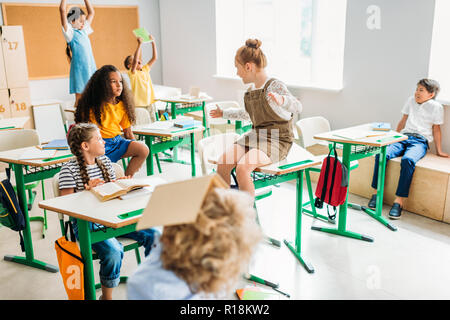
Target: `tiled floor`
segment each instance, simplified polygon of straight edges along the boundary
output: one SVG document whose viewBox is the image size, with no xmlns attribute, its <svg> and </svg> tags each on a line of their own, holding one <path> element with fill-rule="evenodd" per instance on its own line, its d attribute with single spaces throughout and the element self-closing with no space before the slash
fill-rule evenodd
<svg viewBox="0 0 450 320">
<path fill-rule="evenodd" d="M 302 256 L 314 267 L 315 273 L 308 274 L 283 243 L 279 249 L 261 243 L 249 268 L 250 272 L 273 282 L 279 282 L 281 290 L 290 294 L 292 299 L 450 299 L 450 229 L 450 225 L 405 212 L 400 220 L 392 223 L 398 227 L 398 231 L 393 232 L 360 211 L 349 209 L 346 229 L 374 237 L 375 241 L 371 243 L 311 230 L 311 225 L 327 225 L 304 214 L 302 221 Z M 0 299 L 26 299 L 63 300 L 67 298 L 59 273 L 51 273 L 5 261 L 0 259 Z M 273 189 L 273 195 L 257 203 L 260 221 L 265 233 L 280 240 L 295 240 L 295 185 L 291 183 L 284 183 Z M 41 237 L 41 222 L 31 222 L 35 258 L 52 264 L 57 265 L 54 242 L 60 235 L 59 222 L 55 213 L 48 212 L 49 227 L 45 239 Z M 21 255 L 17 233 L 1 226 L 0 231 L 0 254 Z M 169 181 L 190 178 L 190 167 L 185 165 L 163 162 L 163 170 L 162 177 Z M 123 276 L 131 274 L 136 267 L 136 261 L 133 252 L 126 252 L 122 272 Z M 126 284 L 121 284 L 114 292 L 114 299 L 126 299 Z M 350 195 L 350 202 L 366 205 L 367 199 Z M 32 208 L 31 215 L 43 214 L 36 204 Z M 52 195 L 50 181 L 46 181 L 46 193 L 48 197 Z M 253 284 L 241 279 L 239 287 Z M 95 262 L 96 279 L 98 279 L 99 262 Z M 382 213 L 386 215 L 390 207 L 385 206 Z M 41 194 L 39 190 L 36 203 L 42 199 Z M 201 170 L 199 164 L 196 171 L 200 174 Z M 181 156 L 188 156 L 183 149 Z M 144 168 L 137 175 L 144 175 Z"/>
</svg>

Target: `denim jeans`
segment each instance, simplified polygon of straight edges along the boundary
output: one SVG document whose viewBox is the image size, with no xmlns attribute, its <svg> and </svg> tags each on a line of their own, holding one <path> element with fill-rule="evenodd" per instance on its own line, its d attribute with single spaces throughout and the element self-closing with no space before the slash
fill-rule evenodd
<svg viewBox="0 0 450 320">
<path fill-rule="evenodd" d="M 425 156 L 428 148 L 428 141 L 423 137 L 419 136 L 408 135 L 408 139 L 403 141 L 398 142 L 386 147 L 386 162 L 390 159 L 402 156 L 401 163 L 401 169 L 396 194 L 399 197 L 408 197 L 410 186 L 415 168 L 416 163 Z M 373 172 L 372 186 L 375 190 L 377 187 L 378 172 L 379 162 L 379 153 L 375 159 L 374 174 Z"/>
<path fill-rule="evenodd" d="M 92 248 L 97 254 L 100 260 L 100 281 L 103 286 L 110 288 L 118 286 L 120 281 L 120 271 L 124 252 L 123 249 L 123 245 L 115 238 L 111 238 L 100 242 L 92 244 Z M 144 255 L 147 256 L 150 252 L 153 242 L 156 230 L 152 229 L 146 229 L 144 230 L 136 231 L 120 236 L 122 237 L 136 240 L 139 244 L 144 246 Z M 89 226 L 92 231 L 100 230 L 103 226 L 89 222 Z M 73 229 L 76 237 L 78 240 L 78 228 L 76 220 L 72 220 Z"/>
</svg>

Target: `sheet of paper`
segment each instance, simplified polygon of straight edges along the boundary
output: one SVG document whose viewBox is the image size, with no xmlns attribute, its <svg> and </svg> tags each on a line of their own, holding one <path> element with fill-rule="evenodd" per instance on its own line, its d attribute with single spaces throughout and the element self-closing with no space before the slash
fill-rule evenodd
<svg viewBox="0 0 450 320">
<path fill-rule="evenodd" d="M 173 121 L 156 121 L 152 123 L 145 126 L 145 129 L 164 130 L 168 130 L 173 128 Z"/>
<path fill-rule="evenodd" d="M 144 43 L 148 43 L 154 41 L 150 39 L 149 34 L 145 28 L 138 28 L 134 30 L 133 31 L 133 32 L 137 38 L 142 38 Z"/>
<path fill-rule="evenodd" d="M 145 188 L 136 189 L 131 191 L 124 195 L 120 196 L 120 200 L 124 200 L 140 196 L 147 195 L 153 192 L 154 188 L 155 187 L 143 187 Z"/>
</svg>

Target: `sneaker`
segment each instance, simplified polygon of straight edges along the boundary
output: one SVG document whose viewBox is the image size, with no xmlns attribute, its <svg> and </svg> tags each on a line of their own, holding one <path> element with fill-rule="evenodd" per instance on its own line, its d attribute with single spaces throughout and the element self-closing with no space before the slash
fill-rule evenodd
<svg viewBox="0 0 450 320">
<path fill-rule="evenodd" d="M 375 209 L 376 207 L 377 195 L 372 195 L 372 196 L 368 204 L 368 207 L 372 209 Z"/>
<path fill-rule="evenodd" d="M 389 218 L 394 219 L 398 219 L 402 216 L 401 215 L 402 208 L 399 203 L 394 203 L 389 213 Z"/>
</svg>

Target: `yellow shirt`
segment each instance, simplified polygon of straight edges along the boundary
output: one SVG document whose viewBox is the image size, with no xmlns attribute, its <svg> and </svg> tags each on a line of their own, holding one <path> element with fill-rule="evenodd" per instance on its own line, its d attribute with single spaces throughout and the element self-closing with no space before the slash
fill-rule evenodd
<svg viewBox="0 0 450 320">
<path fill-rule="evenodd" d="M 102 138 L 113 138 L 122 133 L 122 129 L 129 128 L 131 125 L 124 105 L 122 101 L 117 104 L 112 104 L 108 103 L 103 106 L 102 119 L 101 117 L 102 124 L 101 126 L 96 122 L 95 117 L 91 110 L 90 117 L 90 122 L 97 124 L 99 127 Z"/>
<path fill-rule="evenodd" d="M 140 107 L 149 105 L 155 102 L 154 92 L 150 75 L 150 66 L 146 65 L 140 70 L 136 70 L 134 74 L 129 71 L 128 70 L 128 74 L 130 81 L 131 88 L 134 94 L 135 105 Z"/>
</svg>

